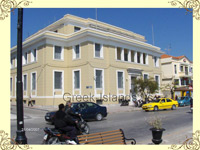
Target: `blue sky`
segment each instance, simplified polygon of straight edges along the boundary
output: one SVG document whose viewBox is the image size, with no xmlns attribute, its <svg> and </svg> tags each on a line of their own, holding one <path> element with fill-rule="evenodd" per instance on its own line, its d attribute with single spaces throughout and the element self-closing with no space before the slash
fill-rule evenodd
<svg viewBox="0 0 200 150">
<path fill-rule="evenodd" d="M 155 46 L 161 47 L 161 50 L 170 55 L 177 56 L 185 55 L 187 57 L 191 60 L 193 60 L 193 21 L 192 14 L 186 14 L 186 9 L 174 8 L 97 8 L 97 19 L 100 21 L 123 28 L 144 36 L 149 44 L 153 44 L 152 35 L 152 26 L 153 24 L 154 36 L 154 40 Z M 50 8 L 25 8 L 24 11 L 23 34 L 23 39 L 24 39 L 41 29 L 63 17 L 66 14 L 70 14 L 85 18 L 89 18 L 96 19 L 96 8 L 60 8 L 56 9 Z M 17 9 L 11 15 L 11 48 L 17 44 Z M 166 50 L 169 48 L 171 49 L 170 51 Z"/>
</svg>

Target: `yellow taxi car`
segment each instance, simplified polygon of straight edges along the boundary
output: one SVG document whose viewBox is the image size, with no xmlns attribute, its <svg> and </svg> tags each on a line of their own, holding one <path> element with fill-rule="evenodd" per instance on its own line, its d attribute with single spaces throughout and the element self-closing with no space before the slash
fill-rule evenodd
<svg viewBox="0 0 200 150">
<path fill-rule="evenodd" d="M 150 110 L 157 111 L 161 109 L 172 109 L 172 110 L 176 109 L 177 106 L 178 108 L 178 102 L 169 98 L 159 98 L 161 99 L 154 100 L 154 101 L 147 104 L 144 104 L 142 107 L 143 110 L 148 111 Z"/>
</svg>

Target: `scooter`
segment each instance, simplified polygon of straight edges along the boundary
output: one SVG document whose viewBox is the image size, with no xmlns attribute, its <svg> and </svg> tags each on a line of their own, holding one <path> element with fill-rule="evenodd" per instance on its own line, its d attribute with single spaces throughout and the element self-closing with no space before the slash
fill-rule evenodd
<svg viewBox="0 0 200 150">
<path fill-rule="evenodd" d="M 45 134 L 43 138 L 43 144 L 49 144 L 51 145 L 56 144 L 60 145 L 65 144 L 74 145 L 78 144 L 78 143 L 77 139 L 70 139 L 69 135 L 68 134 L 63 132 L 63 131 L 53 128 L 51 128 L 45 127 L 44 130 Z M 78 135 L 85 134 L 89 134 L 90 129 L 88 124 L 84 120 L 80 115 L 77 126 L 78 133 L 79 131 Z"/>
</svg>

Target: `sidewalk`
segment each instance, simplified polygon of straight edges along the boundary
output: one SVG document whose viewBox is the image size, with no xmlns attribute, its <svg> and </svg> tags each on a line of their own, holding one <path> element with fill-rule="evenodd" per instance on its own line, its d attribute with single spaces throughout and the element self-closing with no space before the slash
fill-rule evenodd
<svg viewBox="0 0 200 150">
<path fill-rule="evenodd" d="M 106 106 L 108 114 L 114 113 L 125 112 L 129 112 L 138 110 L 142 110 L 142 108 L 134 107 L 133 105 L 125 106 L 120 106 L 120 104 L 109 104 L 105 105 L 99 105 L 102 106 Z M 54 111 L 55 109 L 55 112 L 58 108 L 58 106 L 45 106 L 37 105 L 33 105 L 33 107 L 29 106 L 29 108 L 27 104 L 24 104 L 24 108 L 35 109 L 45 111 Z M 16 106 L 16 103 L 14 102 L 12 102 L 11 105 Z"/>
</svg>

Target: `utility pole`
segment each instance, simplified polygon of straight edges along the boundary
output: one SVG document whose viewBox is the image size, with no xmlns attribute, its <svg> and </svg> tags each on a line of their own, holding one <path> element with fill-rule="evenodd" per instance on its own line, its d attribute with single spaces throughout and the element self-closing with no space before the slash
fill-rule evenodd
<svg viewBox="0 0 200 150">
<path fill-rule="evenodd" d="M 152 25 L 152 37 L 153 45 L 155 45 L 154 40 L 154 35 L 153 24 Z"/>
<path fill-rule="evenodd" d="M 22 74 L 22 40 L 23 22 L 23 8 L 18 8 L 18 16 L 17 33 L 17 103 L 16 108 L 17 106 L 17 128 L 16 135 L 17 133 L 16 140 L 15 138 L 16 143 L 21 144 L 27 144 L 27 139 L 25 135 L 24 126 L 24 120 L 23 103 L 23 91 Z"/>
</svg>

